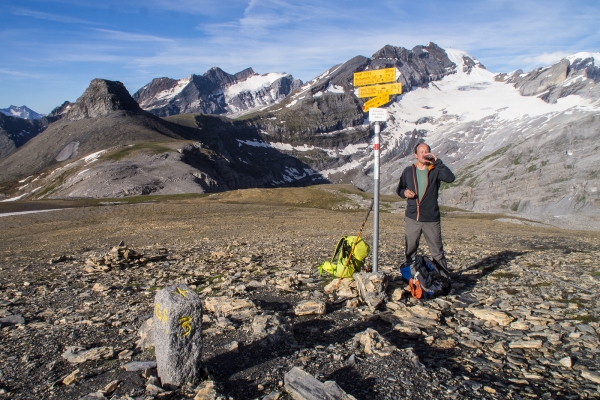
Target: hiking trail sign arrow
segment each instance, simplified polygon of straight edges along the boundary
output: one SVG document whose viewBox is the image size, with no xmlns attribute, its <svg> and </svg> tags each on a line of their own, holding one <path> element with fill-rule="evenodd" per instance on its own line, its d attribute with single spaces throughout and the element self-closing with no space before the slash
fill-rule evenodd
<svg viewBox="0 0 600 400">
<path fill-rule="evenodd" d="M 398 94 L 402 94 L 402 87 L 401 83 L 387 83 L 389 84 L 384 84 L 368 86 L 360 87 L 358 89 L 358 97 L 361 98 L 372 97 L 379 96 L 385 94 L 391 95 Z"/>
<path fill-rule="evenodd" d="M 369 111 L 370 108 L 378 107 L 387 103 L 390 101 L 390 95 L 388 94 L 385 94 L 378 96 L 371 99 L 364 103 L 363 107 L 363 111 L 365 112 Z"/>
<path fill-rule="evenodd" d="M 354 86 L 360 86 L 371 85 L 381 83 L 392 82 L 396 81 L 396 68 L 388 68 L 384 69 L 372 70 L 354 73 Z"/>
</svg>

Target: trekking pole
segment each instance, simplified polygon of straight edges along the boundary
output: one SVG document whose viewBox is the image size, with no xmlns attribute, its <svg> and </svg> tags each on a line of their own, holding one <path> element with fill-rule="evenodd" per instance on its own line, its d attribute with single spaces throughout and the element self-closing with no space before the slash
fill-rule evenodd
<svg viewBox="0 0 600 400">
<path fill-rule="evenodd" d="M 363 229 L 367 221 L 374 204 L 374 199 L 372 199 L 364 219 L 358 233 L 352 246 L 349 254 L 344 265 L 344 267 L 336 285 L 335 291 L 336 290 L 337 290 L 346 270 L 355 248 L 360 238 Z"/>
</svg>

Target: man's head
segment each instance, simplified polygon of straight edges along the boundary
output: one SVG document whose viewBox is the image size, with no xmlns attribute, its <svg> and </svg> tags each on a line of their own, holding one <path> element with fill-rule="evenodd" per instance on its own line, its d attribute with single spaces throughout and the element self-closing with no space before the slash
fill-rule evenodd
<svg viewBox="0 0 600 400">
<path fill-rule="evenodd" d="M 430 146 L 423 142 L 419 143 L 414 147 L 414 154 L 418 154 L 419 147 L 423 147 L 426 149 L 426 153 L 428 153 L 431 151 Z"/>
<path fill-rule="evenodd" d="M 423 166 L 432 164 L 431 160 L 425 158 L 425 156 L 430 154 L 431 151 L 430 146 L 425 143 L 421 142 L 415 146 L 414 151 L 415 158 L 417 159 L 417 163 Z"/>
</svg>

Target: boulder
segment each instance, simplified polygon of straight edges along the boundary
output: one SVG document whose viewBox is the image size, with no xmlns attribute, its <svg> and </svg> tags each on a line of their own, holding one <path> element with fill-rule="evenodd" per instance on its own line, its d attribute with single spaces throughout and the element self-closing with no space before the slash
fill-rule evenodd
<svg viewBox="0 0 600 400">
<path fill-rule="evenodd" d="M 204 308 L 207 312 L 214 313 L 221 313 L 225 315 L 229 315 L 235 312 L 239 312 L 243 310 L 253 310 L 256 308 L 255 304 L 251 301 L 247 299 L 233 299 L 222 296 L 220 297 L 212 297 L 206 298 L 203 302 Z"/>
<path fill-rule="evenodd" d="M 481 309 L 471 308 L 467 310 L 477 318 L 487 321 L 492 321 L 496 322 L 501 326 L 506 326 L 511 323 L 515 319 L 503 312 L 494 310 L 486 309 Z"/>
<path fill-rule="evenodd" d="M 201 377 L 202 331 L 201 327 L 202 321 L 202 303 L 197 294 L 188 285 L 178 284 L 179 285 L 168 286 L 157 292 L 154 304 L 154 317 L 153 330 L 158 374 L 163 386 L 167 384 L 176 386 L 180 386 L 186 383 L 193 383 Z"/>
<path fill-rule="evenodd" d="M 315 300 L 307 300 L 299 303 L 295 308 L 295 313 L 297 316 L 308 315 L 321 315 L 325 314 L 326 310 L 326 306 L 324 302 Z"/>
<path fill-rule="evenodd" d="M 76 364 L 85 362 L 91 360 L 110 359 L 114 357 L 114 351 L 113 347 L 101 346 L 103 347 L 98 347 L 87 350 L 85 348 L 77 346 L 69 346 L 61 356 L 69 362 Z"/>
<path fill-rule="evenodd" d="M 153 318 L 150 318 L 144 322 L 140 328 L 138 332 L 140 339 L 136 344 L 138 348 L 145 350 L 150 348 L 155 347 L 155 344 L 153 332 Z"/>
<path fill-rule="evenodd" d="M 285 389 L 292 399 L 297 400 L 348 400 L 351 398 L 333 381 L 321 382 L 309 374 L 297 367 L 295 367 L 285 374 L 284 379 Z"/>
<path fill-rule="evenodd" d="M 369 327 L 366 331 L 356 334 L 353 343 L 355 347 L 362 347 L 365 354 L 375 354 L 383 357 L 391 355 L 397 348 L 375 330 Z"/>
<path fill-rule="evenodd" d="M 368 273 L 363 272 L 359 273 L 354 273 L 353 276 L 357 284 L 358 291 L 361 299 L 372 311 L 380 307 L 385 302 L 386 296 L 386 292 L 388 281 L 388 277 L 382 272 L 374 272 Z"/>
<path fill-rule="evenodd" d="M 290 320 L 280 316 L 272 315 L 263 315 L 265 314 L 255 316 L 252 322 L 252 328 L 253 336 L 258 340 L 266 339 L 268 343 L 272 344 L 283 341 L 296 343 L 293 336 L 293 330 Z"/>
</svg>

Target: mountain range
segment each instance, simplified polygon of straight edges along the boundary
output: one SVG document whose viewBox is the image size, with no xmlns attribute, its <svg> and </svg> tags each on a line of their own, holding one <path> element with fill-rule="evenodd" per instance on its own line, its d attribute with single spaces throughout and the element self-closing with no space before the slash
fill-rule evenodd
<svg viewBox="0 0 600 400">
<path fill-rule="evenodd" d="M 600 179 L 599 78 L 598 53 L 578 53 L 553 65 L 528 72 L 492 73 L 468 53 L 431 44 L 408 49 L 387 45 L 369 57 L 359 56 L 332 67 L 305 84 L 286 74 L 256 74 L 249 68 L 232 76 L 217 68 L 179 80 L 158 77 L 131 96 L 121 83 L 97 79 L 76 102 L 60 105 L 47 117 L 53 120 L 43 132 L 0 156 L 1 184 L 7 199 L 57 197 L 110 197 L 154 193 L 210 192 L 242 188 L 290 186 L 329 182 L 351 183 L 367 192 L 373 189 L 372 130 L 361 107 L 366 99 L 356 97 L 352 73 L 382 68 L 396 68 L 404 91 L 385 106 L 390 118 L 381 127 L 381 184 L 383 193 L 394 193 L 401 170 L 413 161 L 412 148 L 421 140 L 430 144 L 433 152 L 455 171 L 458 180 L 442 188 L 441 203 L 470 211 L 514 213 L 561 226 L 599 229 Z M 0 143 L 7 122 L 0 120 Z"/>
</svg>

